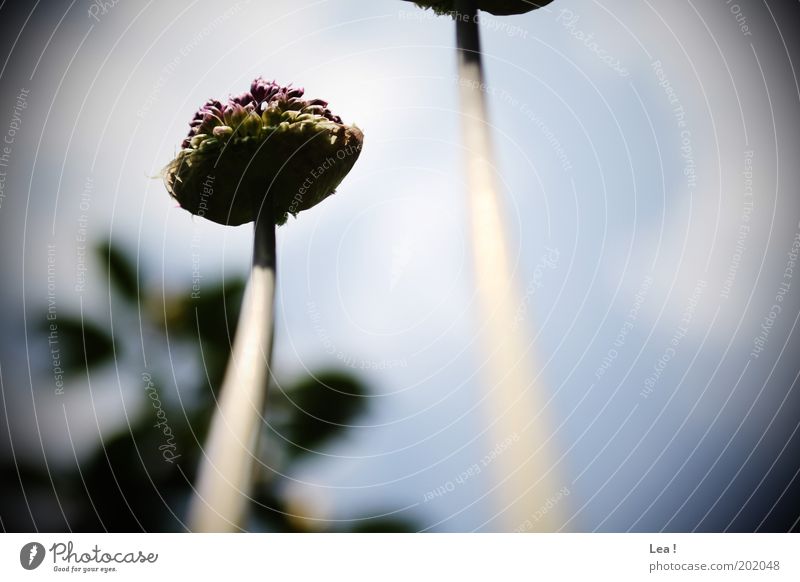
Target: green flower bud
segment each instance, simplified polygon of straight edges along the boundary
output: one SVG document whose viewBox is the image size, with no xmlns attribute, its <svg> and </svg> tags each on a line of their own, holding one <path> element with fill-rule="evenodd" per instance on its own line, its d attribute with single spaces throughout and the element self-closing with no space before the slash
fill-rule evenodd
<svg viewBox="0 0 800 582">
<path fill-rule="evenodd" d="M 477 8 L 495 15 L 509 15 L 525 13 L 549 4 L 553 0 L 476 0 L 476 4 Z M 447 14 L 453 16 L 457 14 L 455 0 L 405 0 L 412 1 L 420 7 L 433 9 L 438 14 Z"/>
<path fill-rule="evenodd" d="M 168 191 L 185 210 L 221 224 L 238 225 L 253 221 L 263 212 L 277 225 L 284 224 L 290 214 L 295 215 L 314 206 L 332 194 L 354 165 L 361 151 L 364 134 L 355 126 L 348 126 L 329 111 L 325 101 L 303 99 L 303 89 L 282 86 L 259 78 L 252 83 L 250 92 L 229 99 L 226 104 L 211 99 L 201 107 L 190 124 L 191 129 L 176 157 L 164 170 L 164 179 Z"/>
</svg>

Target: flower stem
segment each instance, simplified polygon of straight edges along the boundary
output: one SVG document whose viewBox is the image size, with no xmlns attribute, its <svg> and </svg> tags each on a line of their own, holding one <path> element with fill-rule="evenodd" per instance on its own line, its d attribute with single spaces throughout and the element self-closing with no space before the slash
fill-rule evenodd
<svg viewBox="0 0 800 582">
<path fill-rule="evenodd" d="M 253 262 L 251 274 L 244 296 L 233 346 L 199 470 L 196 492 L 191 504 L 189 519 L 191 530 L 197 532 L 223 532 L 241 530 L 250 494 L 256 445 L 261 424 L 268 386 L 274 322 L 274 298 L 276 278 L 276 249 L 274 224 L 265 213 L 255 223 Z"/>
<path fill-rule="evenodd" d="M 547 444 L 550 437 L 542 405 L 545 389 L 535 370 L 532 341 L 525 333 L 517 314 L 523 303 L 515 282 L 507 245 L 502 201 L 497 176 L 499 167 L 494 155 L 487 112 L 485 83 L 480 45 L 478 13 L 475 0 L 456 0 L 456 32 L 462 127 L 465 152 L 466 175 L 469 194 L 475 272 L 481 332 L 484 348 L 482 367 L 489 384 L 488 404 L 490 417 L 489 436 L 495 444 L 511 441 L 512 445 L 492 464 L 500 482 L 496 486 L 497 516 L 487 528 L 503 531 L 517 530 L 537 515 L 546 500 L 558 490 Z M 553 532 L 558 519 L 554 508 L 536 521 L 532 528 Z"/>
</svg>

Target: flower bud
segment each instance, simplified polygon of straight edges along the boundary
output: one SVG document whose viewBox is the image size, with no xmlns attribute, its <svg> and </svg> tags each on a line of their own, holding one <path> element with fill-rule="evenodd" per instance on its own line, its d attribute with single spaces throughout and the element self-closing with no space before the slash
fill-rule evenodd
<svg viewBox="0 0 800 582">
<path fill-rule="evenodd" d="M 168 191 L 185 210 L 221 224 L 238 225 L 253 221 L 263 212 L 278 225 L 283 224 L 289 216 L 310 208 L 331 195 L 356 162 L 363 144 L 363 133 L 355 126 L 348 126 L 328 109 L 325 101 L 304 99 L 304 89 L 287 87 L 258 78 L 252 84 L 249 92 L 229 98 L 226 103 L 210 99 L 198 110 L 190 124 L 190 131 L 176 157 L 164 170 L 164 180 Z"/>
<path fill-rule="evenodd" d="M 495 15 L 509 15 L 525 13 L 549 4 L 553 0 L 476 0 L 475 4 L 477 8 Z M 430 8 L 439 14 L 447 14 L 457 17 L 456 0 L 406 0 L 412 1 L 419 6 L 425 8 Z"/>
</svg>

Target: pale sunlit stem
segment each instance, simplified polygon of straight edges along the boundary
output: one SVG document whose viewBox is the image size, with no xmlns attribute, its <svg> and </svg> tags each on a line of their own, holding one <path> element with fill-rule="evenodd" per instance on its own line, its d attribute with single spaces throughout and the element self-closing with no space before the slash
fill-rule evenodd
<svg viewBox="0 0 800 582">
<path fill-rule="evenodd" d="M 531 341 L 517 318 L 521 297 L 512 276 L 495 161 L 493 152 L 485 98 L 486 89 L 480 49 L 478 14 L 474 0 L 457 0 L 456 17 L 461 114 L 469 195 L 480 325 L 482 329 L 484 376 L 488 381 L 488 422 L 494 423 L 489 431 L 492 447 L 511 439 L 511 444 L 492 460 L 492 468 L 499 484 L 495 492 L 497 518 L 487 527 L 499 531 L 529 530 L 552 531 L 560 526 L 557 507 L 540 516 L 547 499 L 557 493 L 560 485 L 553 471 L 551 448 L 543 445 L 550 435 L 546 415 L 541 413 L 545 394 L 542 379 L 536 380 L 534 357 Z"/>
<path fill-rule="evenodd" d="M 237 531 L 241 529 L 250 497 L 257 440 L 264 410 L 269 376 L 269 365 L 272 348 L 276 267 L 275 227 L 270 219 L 256 221 L 252 272 L 244 296 L 235 339 L 205 448 L 189 518 L 191 530 L 197 532 L 218 532 Z"/>
</svg>

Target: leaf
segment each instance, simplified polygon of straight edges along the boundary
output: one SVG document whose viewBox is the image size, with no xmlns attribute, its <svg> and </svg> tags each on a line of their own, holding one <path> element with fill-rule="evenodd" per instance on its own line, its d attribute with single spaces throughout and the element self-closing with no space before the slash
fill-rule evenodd
<svg viewBox="0 0 800 582">
<path fill-rule="evenodd" d="M 180 527 L 174 515 L 180 514 L 181 498 L 190 494 L 190 488 L 177 469 L 167 464 L 160 456 L 157 448 L 160 441 L 148 436 L 158 434 L 148 418 L 148 423 L 140 430 L 130 433 L 122 433 L 106 441 L 103 448 L 80 468 L 85 490 L 75 495 L 72 500 L 74 515 L 71 526 L 76 531 L 101 531 L 105 529 L 112 532 L 154 531 L 176 531 Z"/>
<path fill-rule="evenodd" d="M 264 529 L 267 531 L 287 533 L 297 531 L 289 518 L 290 514 L 289 510 L 285 506 L 286 500 L 281 497 L 274 487 L 262 484 L 254 489 L 252 496 L 252 500 L 249 506 L 252 517 L 256 519 L 259 523 L 260 529 Z"/>
<path fill-rule="evenodd" d="M 306 379 L 284 391 L 277 387 L 271 391 L 269 411 L 274 409 L 274 425 L 280 436 L 289 441 L 287 453 L 291 458 L 309 451 L 314 451 L 329 440 L 344 433 L 355 418 L 364 413 L 367 407 L 368 400 L 366 388 L 358 379 L 347 373 L 335 371 L 328 371 Z"/>
<path fill-rule="evenodd" d="M 87 460 L 76 466 L 70 478 L 76 489 L 69 498 L 72 517 L 70 525 L 73 531 L 102 531 L 104 527 L 113 532 L 150 531 L 162 532 L 181 531 L 184 527 L 187 509 L 206 431 L 210 418 L 204 411 L 188 411 L 181 406 L 171 405 L 168 390 L 154 377 L 141 380 L 146 396 L 142 411 L 133 422 L 105 440 L 100 448 Z"/>
<path fill-rule="evenodd" d="M 47 338 L 50 357 L 47 361 L 59 360 L 60 364 L 67 372 L 95 367 L 112 358 L 114 352 L 112 337 L 104 330 L 88 319 L 81 319 L 70 316 L 59 315 L 57 319 L 42 321 L 41 331 Z"/>
<path fill-rule="evenodd" d="M 222 355 L 226 359 L 234 336 L 246 282 L 240 278 L 213 286 L 209 289 L 203 288 L 199 295 L 188 300 L 188 305 L 190 320 L 194 336 L 199 332 L 203 342 L 223 351 Z"/>
<path fill-rule="evenodd" d="M 12 532 L 22 533 L 42 530 L 53 531 L 65 531 L 68 526 L 59 510 L 59 497 L 65 493 L 61 490 L 56 492 L 53 483 L 53 474 L 46 470 L 40 456 L 36 459 L 18 450 L 14 458 L 0 458 L 0 475 L 4 475 L 0 482 L 0 519 L 3 533 Z"/>
<path fill-rule="evenodd" d="M 116 245 L 109 240 L 97 246 L 95 251 L 102 265 L 107 269 L 110 286 L 125 299 L 132 302 L 138 302 L 138 288 L 139 282 L 136 261 L 130 257 Z"/>
<path fill-rule="evenodd" d="M 202 359 L 200 364 L 205 389 L 200 392 L 209 396 L 208 386 L 215 392 L 221 384 L 235 332 L 246 281 L 238 278 L 228 282 L 211 285 L 205 283 L 199 293 L 192 293 L 188 291 L 180 297 L 168 302 L 169 306 L 162 311 L 162 323 L 166 328 L 172 341 L 179 340 L 195 346 Z"/>
</svg>

